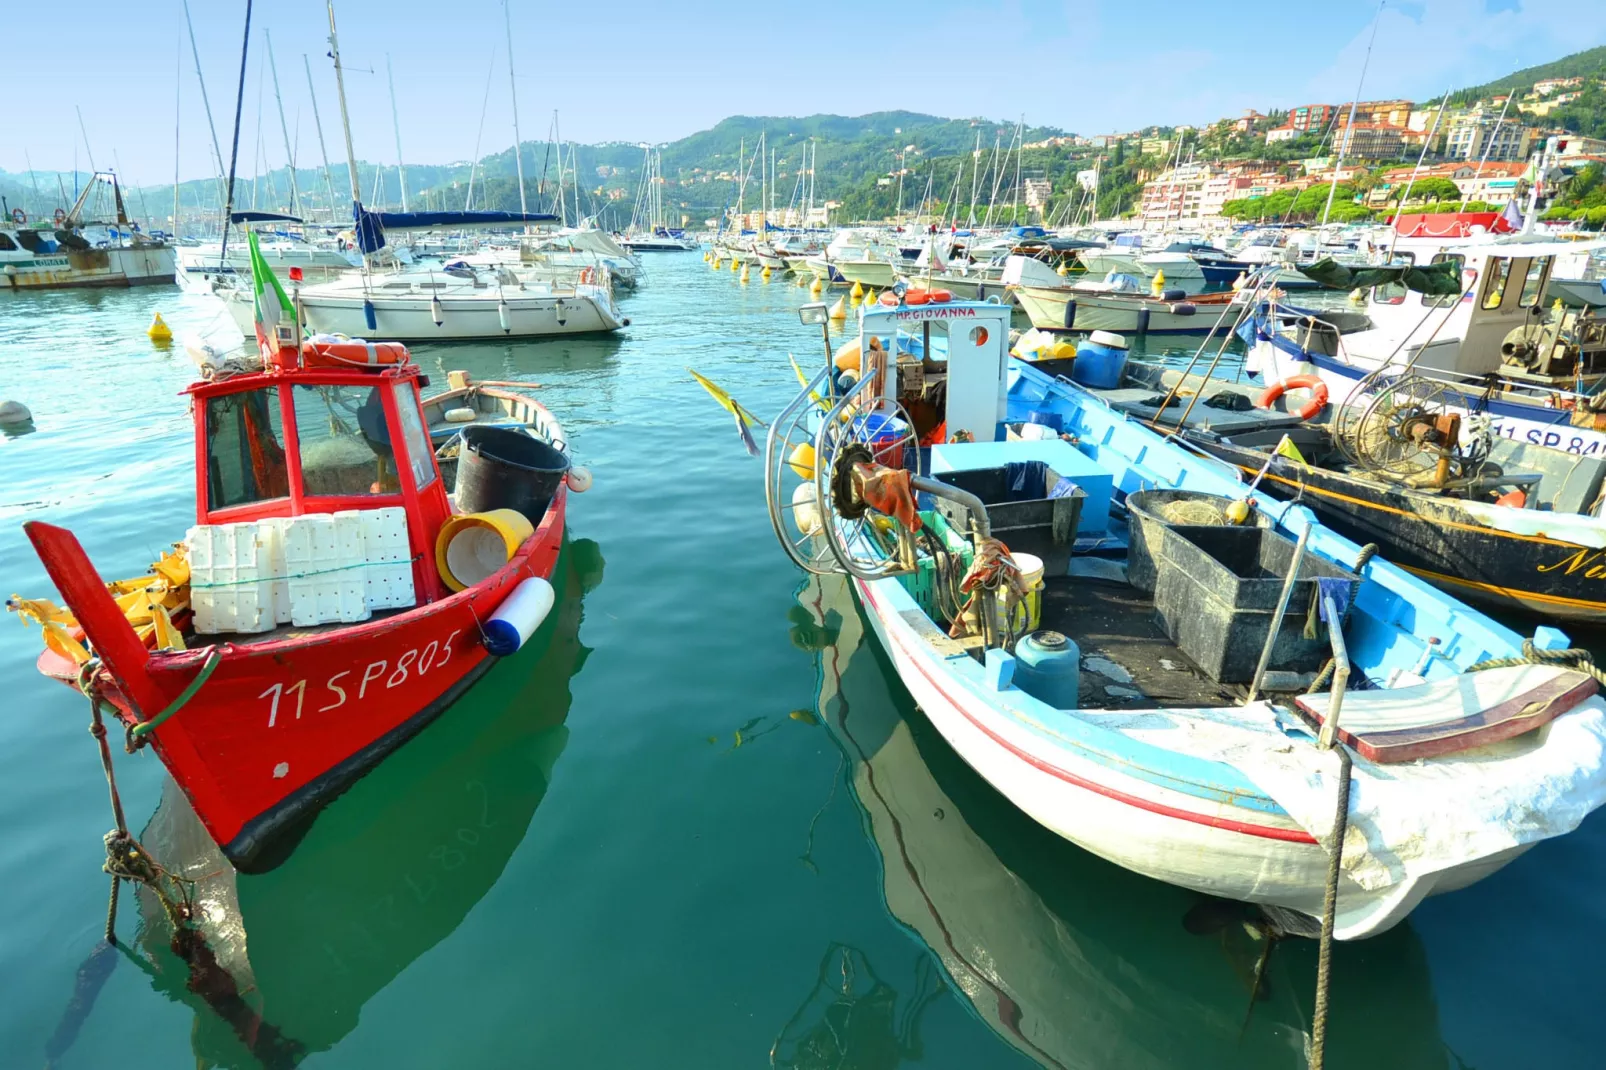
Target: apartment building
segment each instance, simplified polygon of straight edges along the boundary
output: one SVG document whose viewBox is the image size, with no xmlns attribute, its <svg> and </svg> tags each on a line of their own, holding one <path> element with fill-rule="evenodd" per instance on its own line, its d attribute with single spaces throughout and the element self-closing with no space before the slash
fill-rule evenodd
<svg viewBox="0 0 1606 1070">
<path fill-rule="evenodd" d="M 1506 161 L 1526 159 L 1533 141 L 1534 129 L 1510 121 L 1502 122 L 1494 115 L 1475 112 L 1451 119 L 1444 138 L 1444 155 L 1452 159 Z"/>
</svg>

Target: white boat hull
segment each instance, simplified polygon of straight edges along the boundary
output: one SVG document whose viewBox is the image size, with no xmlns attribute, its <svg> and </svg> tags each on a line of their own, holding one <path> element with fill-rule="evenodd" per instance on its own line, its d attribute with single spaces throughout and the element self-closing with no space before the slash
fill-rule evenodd
<svg viewBox="0 0 1606 1070">
<path fill-rule="evenodd" d="M 1320 918 L 1329 859 L 1327 853 L 1286 817 L 1257 815 L 1265 824 L 1245 829 L 1240 808 L 1161 787 L 1067 752 L 1056 752 L 1051 761 L 1031 752 L 1030 739 L 1020 725 L 1000 715 L 947 671 L 937 653 L 894 608 L 902 591 L 897 580 L 854 581 L 854 589 L 877 636 L 918 706 L 952 747 L 975 771 L 1031 818 L 1067 840 L 1126 869 L 1205 894 L 1288 909 Z M 1500 869 L 1526 850 L 1527 845 L 1372 892 L 1344 877 L 1340 883 L 1335 937 L 1348 940 L 1372 936 L 1396 925 L 1427 895 L 1464 887 Z"/>
<path fill-rule="evenodd" d="M 125 287 L 174 283 L 176 271 L 175 249 L 165 245 L 148 245 L 74 251 L 62 248 L 53 253 L 36 255 L 21 249 L 0 253 L 0 287 L 18 290 L 91 287 Z"/>
<path fill-rule="evenodd" d="M 1053 330 L 1066 329 L 1067 305 L 1074 300 L 1076 308 L 1071 329 L 1079 332 L 1101 330 L 1124 334 L 1169 333 L 1202 333 L 1210 330 L 1220 316 L 1222 306 L 1197 304 L 1187 301 L 1174 302 L 1113 298 L 1101 294 L 1034 287 L 1021 287 L 1013 291 L 1035 328 Z M 1182 308 L 1192 308 L 1192 313 L 1184 314 Z"/>
</svg>

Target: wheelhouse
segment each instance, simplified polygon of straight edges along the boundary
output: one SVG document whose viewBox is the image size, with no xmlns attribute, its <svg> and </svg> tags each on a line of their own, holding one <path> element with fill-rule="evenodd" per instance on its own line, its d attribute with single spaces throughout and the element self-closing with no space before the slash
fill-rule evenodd
<svg viewBox="0 0 1606 1070">
<path fill-rule="evenodd" d="M 197 523 L 209 525 L 392 507 L 405 509 L 416 592 L 424 602 L 448 595 L 434 567 L 433 543 L 451 510 L 421 408 L 420 387 L 428 384 L 415 364 L 405 363 L 382 369 L 300 369 L 239 375 L 190 387 L 195 425 Z"/>
</svg>

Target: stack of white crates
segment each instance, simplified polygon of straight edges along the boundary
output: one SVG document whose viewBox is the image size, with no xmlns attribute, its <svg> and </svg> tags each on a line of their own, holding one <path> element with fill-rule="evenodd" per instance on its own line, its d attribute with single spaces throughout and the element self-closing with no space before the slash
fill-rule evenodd
<svg viewBox="0 0 1606 1070">
<path fill-rule="evenodd" d="M 283 623 L 299 627 L 367 620 L 374 610 L 412 607 L 415 601 L 405 509 L 395 507 L 268 519 L 258 522 L 192 527 L 188 533 L 195 632 L 202 634 L 266 632 Z"/>
</svg>

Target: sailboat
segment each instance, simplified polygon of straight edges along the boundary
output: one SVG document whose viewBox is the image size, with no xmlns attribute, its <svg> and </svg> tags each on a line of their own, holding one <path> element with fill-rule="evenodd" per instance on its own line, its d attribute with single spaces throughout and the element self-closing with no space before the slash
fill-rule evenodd
<svg viewBox="0 0 1606 1070">
<path fill-rule="evenodd" d="M 670 228 L 667 224 L 664 209 L 661 151 L 649 147 L 645 152 L 641 181 L 630 224 L 619 239 L 621 245 L 632 252 L 669 252 L 694 250 L 698 247 L 696 241 L 687 237 L 683 230 Z"/>
</svg>

